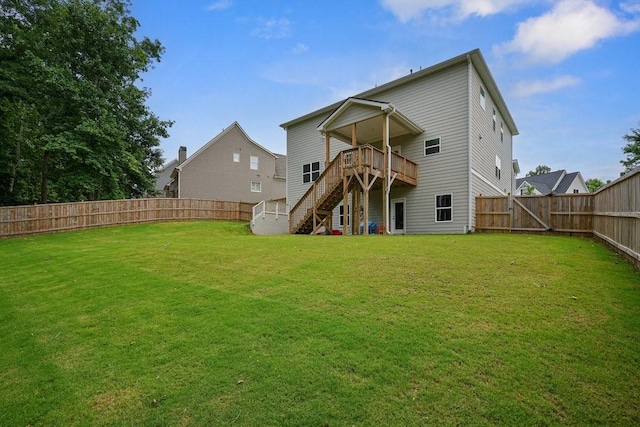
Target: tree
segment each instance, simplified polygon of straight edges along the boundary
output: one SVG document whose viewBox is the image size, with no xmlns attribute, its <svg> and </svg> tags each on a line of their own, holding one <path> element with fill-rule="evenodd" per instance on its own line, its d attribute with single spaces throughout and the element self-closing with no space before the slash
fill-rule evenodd
<svg viewBox="0 0 640 427">
<path fill-rule="evenodd" d="M 134 37 L 140 23 L 129 15 L 129 0 L 0 0 L 0 135 L 2 142 L 0 150 L 0 203 L 9 204 L 56 201 L 66 201 L 136 197 L 153 190 L 153 171 L 163 163 L 158 147 L 161 137 L 167 137 L 171 122 L 161 120 L 151 112 L 145 104 L 150 91 L 138 87 L 141 77 L 164 52 L 160 42 Z"/>
<path fill-rule="evenodd" d="M 603 186 L 604 186 L 604 182 L 597 178 L 586 179 L 585 183 L 590 193 L 593 193 Z"/>
<path fill-rule="evenodd" d="M 538 165 L 534 171 L 530 171 L 525 175 L 526 177 L 544 174 L 549 173 L 551 172 L 551 168 L 545 165 Z"/>
<path fill-rule="evenodd" d="M 625 168 L 626 171 L 629 171 L 635 168 L 640 166 L 640 129 L 635 129 L 631 128 L 631 133 L 623 136 L 623 138 L 628 144 L 623 147 L 623 151 L 626 155 L 626 159 L 621 161 L 621 163 Z"/>
</svg>

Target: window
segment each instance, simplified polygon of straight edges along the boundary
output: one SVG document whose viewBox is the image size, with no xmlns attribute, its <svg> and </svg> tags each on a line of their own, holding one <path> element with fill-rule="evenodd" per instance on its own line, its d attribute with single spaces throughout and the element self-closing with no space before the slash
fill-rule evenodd
<svg viewBox="0 0 640 427">
<path fill-rule="evenodd" d="M 319 177 L 320 169 L 319 162 L 312 162 L 314 163 L 304 164 L 303 167 L 303 183 L 306 183 L 314 181 Z"/>
<path fill-rule="evenodd" d="M 484 89 L 481 85 L 480 87 L 480 104 L 483 110 L 487 109 L 486 108 L 486 98 Z"/>
<path fill-rule="evenodd" d="M 438 153 L 440 152 L 440 138 L 434 138 L 436 139 L 426 140 L 425 143 L 425 147 L 424 145 L 425 150 L 425 152 L 424 150 L 425 156 Z"/>
<path fill-rule="evenodd" d="M 496 127 L 496 111 L 494 107 L 493 110 L 493 117 L 492 115 L 493 122 L 492 127 L 493 125 L 493 130 L 495 133 Z"/>
<path fill-rule="evenodd" d="M 233 161 L 236 162 L 240 162 L 240 154 L 238 153 L 233 153 Z"/>
<path fill-rule="evenodd" d="M 501 159 L 497 156 L 496 156 L 495 175 L 499 180 L 501 177 Z"/>
<path fill-rule="evenodd" d="M 340 205 L 339 210 L 339 225 L 342 226 L 344 225 L 344 205 Z M 347 205 L 347 225 L 350 225 L 350 207 L 351 206 Z"/>
<path fill-rule="evenodd" d="M 251 192 L 261 192 L 261 182 L 251 182 Z"/>
<path fill-rule="evenodd" d="M 253 170 L 258 170 L 258 157 L 256 156 L 251 156 L 250 159 L 250 169 Z"/>
<path fill-rule="evenodd" d="M 444 195 L 436 195 L 436 222 L 452 222 L 452 194 L 446 194 Z"/>
<path fill-rule="evenodd" d="M 501 134 L 500 139 L 502 143 L 504 140 L 504 131 L 503 122 L 501 122 L 500 129 Z"/>
<path fill-rule="evenodd" d="M 579 192 L 579 190 L 578 189 L 574 189 L 573 192 L 574 194 L 578 194 Z"/>
</svg>

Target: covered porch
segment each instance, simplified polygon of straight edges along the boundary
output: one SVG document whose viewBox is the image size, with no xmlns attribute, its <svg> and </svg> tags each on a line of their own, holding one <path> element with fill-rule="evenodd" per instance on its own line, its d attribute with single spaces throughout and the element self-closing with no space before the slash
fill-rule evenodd
<svg viewBox="0 0 640 427">
<path fill-rule="evenodd" d="M 332 230 L 332 210 L 342 202 L 344 206 L 348 206 L 350 197 L 353 208 L 351 227 L 351 234 L 360 234 L 360 223 L 369 224 L 369 192 L 374 189 L 382 189 L 382 229 L 387 233 L 389 229 L 389 194 L 392 186 L 417 186 L 418 170 L 417 164 L 398 154 L 391 151 L 391 140 L 405 136 L 422 134 L 423 130 L 398 110 L 391 103 L 354 98 L 349 98 L 342 104 L 319 125 L 317 130 L 324 135 L 325 145 L 325 169 L 305 194 L 291 210 L 290 232 L 295 233 L 315 233 L 324 226 L 328 230 Z M 352 148 L 341 151 L 332 161 L 331 156 L 331 138 L 350 144 Z M 345 220 L 342 227 L 343 234 L 349 233 L 349 226 Z M 368 234 L 368 227 L 364 226 L 362 232 Z"/>
</svg>

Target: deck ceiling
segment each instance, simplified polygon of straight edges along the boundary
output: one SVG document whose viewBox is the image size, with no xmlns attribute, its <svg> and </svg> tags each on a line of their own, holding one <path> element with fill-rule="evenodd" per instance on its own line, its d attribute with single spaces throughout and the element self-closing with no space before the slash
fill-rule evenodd
<svg viewBox="0 0 640 427">
<path fill-rule="evenodd" d="M 365 106 L 368 108 L 375 108 L 379 113 L 372 117 L 356 122 L 356 136 L 358 144 L 372 144 L 372 145 L 383 140 L 383 127 L 385 114 L 389 114 L 389 137 L 393 138 L 411 134 L 415 135 L 424 132 L 421 128 L 395 108 L 392 104 L 384 102 L 365 100 L 360 100 L 353 98 L 349 98 L 345 103 L 330 115 L 317 129 L 322 132 L 330 132 L 331 136 L 349 144 L 352 144 L 352 127 L 353 123 L 344 124 L 339 127 L 332 127 L 334 123 L 339 122 L 339 118 L 347 113 L 350 108 L 358 108 Z"/>
<path fill-rule="evenodd" d="M 373 144 L 383 139 L 383 123 L 384 117 L 381 113 L 381 115 L 356 123 L 356 134 L 358 144 Z M 415 133 L 401 124 L 394 116 L 391 116 L 389 122 L 390 131 L 389 134 L 390 138 L 393 138 Z M 352 125 L 350 124 L 339 128 L 330 130 L 332 136 L 347 143 L 351 144 L 351 139 Z"/>
</svg>

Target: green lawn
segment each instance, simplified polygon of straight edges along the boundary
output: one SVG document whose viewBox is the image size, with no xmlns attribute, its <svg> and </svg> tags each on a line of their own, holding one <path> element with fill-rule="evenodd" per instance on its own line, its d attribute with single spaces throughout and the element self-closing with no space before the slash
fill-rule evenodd
<svg viewBox="0 0 640 427">
<path fill-rule="evenodd" d="M 383 236 L 251 236 L 245 223 L 185 222 L 115 227 L 0 241 L 0 426 L 94 425 L 397 426 L 428 425 L 640 425 L 640 276 L 613 252 L 589 239 L 522 235 Z"/>
</svg>

